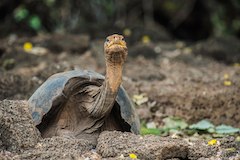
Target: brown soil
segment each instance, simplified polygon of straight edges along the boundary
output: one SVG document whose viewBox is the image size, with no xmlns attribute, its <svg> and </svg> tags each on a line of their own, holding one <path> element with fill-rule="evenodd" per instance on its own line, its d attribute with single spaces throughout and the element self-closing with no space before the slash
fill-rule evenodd
<svg viewBox="0 0 240 160">
<path fill-rule="evenodd" d="M 48 36 L 47 35 L 30 38 L 21 38 L 12 40 L 11 37 L 1 40 L 0 49 L 0 63 L 1 67 L 0 74 L 0 101 L 0 125 L 0 159 L 83 159 L 87 157 L 92 157 L 89 159 L 102 159 L 100 158 L 114 159 L 121 157 L 127 157 L 130 152 L 135 153 L 139 159 L 197 159 L 201 158 L 218 159 L 230 159 L 230 157 L 238 159 L 240 144 L 235 141 L 234 137 L 227 137 L 223 139 L 219 139 L 221 145 L 210 147 L 206 145 L 206 141 L 202 140 L 193 141 L 181 138 L 175 139 L 168 137 L 162 138 L 155 136 L 137 136 L 129 133 L 111 132 L 103 132 L 100 136 L 97 146 L 84 140 L 71 139 L 64 137 L 56 137 L 48 139 L 42 139 L 39 135 L 38 131 L 34 127 L 27 109 L 26 101 L 35 90 L 42 83 L 51 75 L 55 73 L 78 68 L 93 70 L 104 74 L 104 61 L 102 53 L 102 40 L 90 41 L 86 35 L 78 37 L 72 36 L 67 36 L 68 43 L 64 43 L 64 36 Z M 164 42 L 157 44 L 139 44 L 134 46 L 130 46 L 129 56 L 125 66 L 123 84 L 130 96 L 143 93 L 148 97 L 148 101 L 136 107 L 139 115 L 142 120 L 153 121 L 157 124 L 157 127 L 162 125 L 162 118 L 172 115 L 184 118 L 190 123 L 196 122 L 205 118 L 209 119 L 215 124 L 228 124 L 236 127 L 240 127 L 240 116 L 239 112 L 240 102 L 240 67 L 224 64 L 203 56 L 198 51 L 197 56 L 193 54 L 191 48 L 186 47 L 178 48 L 175 42 L 168 43 Z M 27 53 L 23 51 L 22 46 L 25 41 L 32 42 L 36 50 L 36 54 Z M 224 80 L 230 80 L 232 84 L 229 86 L 224 85 Z M 76 48 L 76 41 L 84 42 Z M 233 146 L 238 149 L 234 151 L 229 151 Z M 228 78 L 224 78 L 224 74 L 228 74 Z M 45 48 L 44 52 L 40 49 Z M 9 99 L 15 101 L 4 100 Z"/>
</svg>

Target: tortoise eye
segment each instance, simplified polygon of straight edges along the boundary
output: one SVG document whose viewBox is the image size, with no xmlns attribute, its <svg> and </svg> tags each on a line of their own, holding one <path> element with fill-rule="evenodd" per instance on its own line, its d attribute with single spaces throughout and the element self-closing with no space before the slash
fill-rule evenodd
<svg viewBox="0 0 240 160">
<path fill-rule="evenodd" d="M 105 42 L 109 43 L 108 42 L 110 41 L 107 37 Z"/>
</svg>

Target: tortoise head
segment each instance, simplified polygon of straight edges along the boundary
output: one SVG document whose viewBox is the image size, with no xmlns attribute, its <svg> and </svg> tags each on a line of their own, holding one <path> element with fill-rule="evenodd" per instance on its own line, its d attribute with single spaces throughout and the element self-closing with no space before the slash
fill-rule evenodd
<svg viewBox="0 0 240 160">
<path fill-rule="evenodd" d="M 125 62 L 128 52 L 127 46 L 123 36 L 122 35 L 114 34 L 112 35 L 107 37 L 105 42 L 104 45 L 105 58 L 107 61 L 108 62 L 118 63 L 123 64 Z"/>
</svg>

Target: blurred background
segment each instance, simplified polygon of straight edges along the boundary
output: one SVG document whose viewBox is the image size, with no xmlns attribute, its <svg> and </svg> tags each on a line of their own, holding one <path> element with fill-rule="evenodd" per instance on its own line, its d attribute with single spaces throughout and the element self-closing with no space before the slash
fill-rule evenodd
<svg viewBox="0 0 240 160">
<path fill-rule="evenodd" d="M 115 32 L 124 32 L 126 36 L 132 34 L 136 40 L 140 38 L 144 34 L 150 35 L 152 40 L 160 40 L 179 39 L 193 41 L 204 39 L 214 36 L 226 36 L 233 35 L 240 38 L 240 1 L 238 0 L 177 0 L 133 0 L 129 1 L 125 0 L 90 0 L 86 1 L 76 0 L 71 0 L 67 1 L 61 0 L 1 0 L 0 5 L 0 37 L 15 33 L 21 35 L 35 35 L 41 32 L 48 33 L 58 32 L 59 33 L 87 33 L 94 37 L 103 37 L 107 34 Z"/>
</svg>

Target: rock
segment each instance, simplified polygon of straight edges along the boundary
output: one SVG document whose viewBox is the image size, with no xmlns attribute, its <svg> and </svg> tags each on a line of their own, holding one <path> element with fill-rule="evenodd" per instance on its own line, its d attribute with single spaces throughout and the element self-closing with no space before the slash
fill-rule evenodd
<svg viewBox="0 0 240 160">
<path fill-rule="evenodd" d="M 65 137 L 54 137 L 42 139 L 40 136 L 40 133 L 34 125 L 28 109 L 27 101 L 8 100 L 0 101 L 0 159 L 9 159 L 9 157 L 16 159 L 49 159 L 81 159 L 83 154 L 91 151 L 95 146 L 95 145 L 86 140 L 82 139 L 76 139 Z M 85 154 L 85 157 L 90 155 L 89 154 Z M 99 156 L 96 153 L 95 157 Z"/>
<path fill-rule="evenodd" d="M 101 133 L 99 138 L 98 141 L 97 148 L 97 152 L 102 155 L 103 158 L 112 157 L 116 157 L 121 156 L 122 153 L 124 157 L 128 157 L 129 154 L 132 153 L 136 154 L 139 159 L 147 159 L 151 160 L 154 159 L 165 160 L 163 159 L 178 158 L 183 159 L 187 157 L 188 153 L 188 147 L 185 142 L 177 139 L 167 138 L 165 138 L 151 135 L 149 136 L 145 136 L 135 135 L 131 133 L 124 133 L 115 131 L 111 132 L 106 131 Z"/>
<path fill-rule="evenodd" d="M 189 144 L 188 149 L 189 147 L 188 158 L 190 160 L 196 160 L 208 158 L 212 156 L 212 155 L 216 155 L 217 151 L 217 147 L 213 146 L 208 146 L 206 142 L 198 140 L 196 141 L 187 143 Z"/>
<path fill-rule="evenodd" d="M 34 146 L 39 140 L 40 139 L 40 135 L 33 123 L 32 119 L 28 110 L 27 102 L 25 101 L 24 101 L 2 100 L 4 101 L 0 101 L 0 149 L 15 152 L 19 152 L 28 148 L 30 148 Z"/>
<path fill-rule="evenodd" d="M 90 156 L 85 152 L 88 152 L 95 146 L 89 142 L 89 141 L 81 139 L 76 139 L 64 137 L 53 137 L 51 138 L 47 138 L 43 139 L 38 143 L 37 143 L 35 147 L 31 149 L 25 151 L 21 154 L 17 156 L 16 157 L 20 159 L 34 159 L 45 160 L 49 159 L 54 160 L 62 160 L 83 159 L 82 154 L 86 153 L 84 157 Z"/>
<path fill-rule="evenodd" d="M 39 84 L 35 84 L 27 78 L 24 77 L 19 75 L 8 73 L 2 72 L 0 71 L 1 76 L 0 81 L 0 100 L 7 99 L 22 99 L 27 97 L 30 96 L 30 92 L 32 92 L 32 89 L 34 85 L 38 85 Z"/>
<path fill-rule="evenodd" d="M 105 131 L 100 134 L 98 141 L 97 148 L 97 152 L 104 158 L 109 158 L 116 157 L 114 158 L 125 157 L 129 157 L 129 154 L 134 153 L 138 159 L 147 159 L 151 160 L 153 159 L 162 160 L 169 159 L 173 160 L 184 159 L 195 160 L 207 158 L 214 156 L 218 152 L 218 148 L 214 146 L 208 146 L 206 142 L 202 140 L 176 139 L 168 137 L 162 137 L 151 135 L 144 136 L 136 135 L 129 133 L 124 133 L 116 131 L 111 132 Z"/>
</svg>

